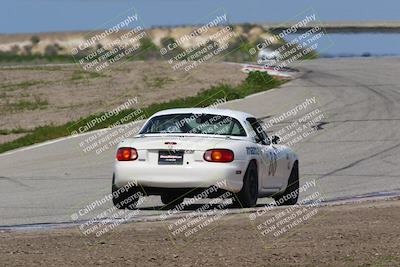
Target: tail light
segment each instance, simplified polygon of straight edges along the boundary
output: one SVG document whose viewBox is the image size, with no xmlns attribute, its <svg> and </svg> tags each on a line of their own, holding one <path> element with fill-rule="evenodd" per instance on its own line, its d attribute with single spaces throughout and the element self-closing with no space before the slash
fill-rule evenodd
<svg viewBox="0 0 400 267">
<path fill-rule="evenodd" d="M 118 149 L 116 157 L 118 161 L 128 161 L 135 160 L 139 157 L 138 156 L 136 149 L 128 147 L 122 147 Z"/>
<path fill-rule="evenodd" d="M 232 162 L 234 159 L 234 155 L 233 151 L 226 149 L 210 149 L 205 152 L 203 157 L 204 159 L 205 160 L 211 162 Z"/>
</svg>

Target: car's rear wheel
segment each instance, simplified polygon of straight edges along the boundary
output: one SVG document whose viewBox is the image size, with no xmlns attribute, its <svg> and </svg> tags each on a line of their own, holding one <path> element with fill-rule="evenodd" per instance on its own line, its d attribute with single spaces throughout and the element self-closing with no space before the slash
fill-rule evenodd
<svg viewBox="0 0 400 267">
<path fill-rule="evenodd" d="M 140 198 L 140 193 L 138 189 L 133 187 L 129 188 L 124 188 L 122 191 L 122 188 L 118 188 L 114 183 L 114 177 L 113 175 L 112 190 L 112 198 L 113 204 L 116 208 L 121 209 L 131 209 L 129 210 L 135 209 Z"/>
<path fill-rule="evenodd" d="M 294 205 L 297 203 L 299 195 L 299 171 L 298 162 L 296 161 L 293 166 L 292 169 L 288 182 L 288 185 L 284 192 L 280 194 L 273 197 L 277 205 Z"/>
<path fill-rule="evenodd" d="M 251 207 L 256 205 L 258 196 L 258 176 L 257 167 L 255 163 L 256 162 L 251 162 L 248 167 L 245 174 L 243 182 L 243 186 L 241 190 L 238 194 L 235 195 L 234 202 L 234 206 L 237 207 L 241 207 L 246 208 Z"/>
</svg>

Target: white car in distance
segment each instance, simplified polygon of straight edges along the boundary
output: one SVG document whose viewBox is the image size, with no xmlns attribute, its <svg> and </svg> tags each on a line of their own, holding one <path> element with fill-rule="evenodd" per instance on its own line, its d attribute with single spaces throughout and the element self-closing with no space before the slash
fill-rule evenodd
<svg viewBox="0 0 400 267">
<path fill-rule="evenodd" d="M 260 50 L 257 57 L 257 63 L 260 64 L 273 65 L 278 62 L 281 57 L 281 55 L 279 51 L 277 50 L 273 50 L 269 48 L 263 48 L 265 49 Z"/>
<path fill-rule="evenodd" d="M 218 192 L 206 197 L 217 197 L 228 191 L 234 194 L 234 205 L 241 207 L 251 207 L 255 205 L 259 197 L 273 197 L 279 204 L 292 205 L 297 202 L 299 185 L 299 165 L 297 156 L 289 147 L 279 144 L 279 137 L 275 136 L 269 138 L 261 123 L 253 115 L 242 112 L 222 109 L 200 108 L 183 108 L 166 110 L 158 112 L 149 118 L 135 137 L 124 140 L 118 145 L 112 182 L 113 202 L 116 207 L 122 209 L 130 209 L 134 208 L 140 196 L 160 195 L 163 203 L 168 206 L 174 206 L 180 204 L 184 198 L 193 196 L 213 186 L 218 185 Z"/>
</svg>

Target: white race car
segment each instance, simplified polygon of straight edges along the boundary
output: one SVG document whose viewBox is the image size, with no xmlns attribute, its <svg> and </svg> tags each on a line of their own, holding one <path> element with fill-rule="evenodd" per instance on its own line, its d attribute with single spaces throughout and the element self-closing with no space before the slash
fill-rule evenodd
<svg viewBox="0 0 400 267">
<path fill-rule="evenodd" d="M 118 208 L 134 208 L 140 196 L 147 195 L 160 195 L 163 203 L 167 205 L 176 205 L 181 203 L 185 197 L 191 197 L 211 187 L 218 186 L 216 191 L 205 197 L 217 197 L 228 191 L 234 194 L 234 203 L 242 207 L 250 207 L 256 205 L 258 197 L 273 197 L 278 205 L 292 205 L 297 202 L 299 185 L 299 170 L 298 157 L 291 149 L 283 145 L 279 145 L 279 136 L 268 137 L 261 122 L 251 115 L 243 112 L 222 109 L 200 108 L 183 108 L 181 109 L 172 109 L 159 112 L 150 117 L 135 137 L 124 140 L 118 146 L 112 183 L 113 203 Z"/>
</svg>

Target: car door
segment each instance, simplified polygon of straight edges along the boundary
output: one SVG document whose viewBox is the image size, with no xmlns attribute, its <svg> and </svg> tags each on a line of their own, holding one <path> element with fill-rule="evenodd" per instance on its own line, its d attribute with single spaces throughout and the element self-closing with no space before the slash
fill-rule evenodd
<svg viewBox="0 0 400 267">
<path fill-rule="evenodd" d="M 262 188 L 267 189 L 277 189 L 281 188 L 282 184 L 282 177 L 278 171 L 278 149 L 271 145 L 270 141 L 266 133 L 263 129 L 260 123 L 257 119 L 253 118 L 248 118 L 247 120 L 251 126 L 251 128 L 254 133 L 254 142 L 257 144 L 260 151 L 260 159 L 259 163 L 260 173 L 261 184 Z"/>
<path fill-rule="evenodd" d="M 284 147 L 277 144 L 271 144 L 270 146 L 274 149 L 275 153 L 276 161 L 276 171 L 275 175 L 279 178 L 280 183 L 280 187 L 284 185 L 287 179 L 288 175 L 287 175 L 288 155 L 287 151 Z"/>
<path fill-rule="evenodd" d="M 284 185 L 286 181 L 290 175 L 291 169 L 290 153 L 290 149 L 286 146 L 285 145 L 273 144 L 277 151 L 277 155 L 278 169 L 279 174 L 282 178 L 282 182 Z"/>
</svg>

